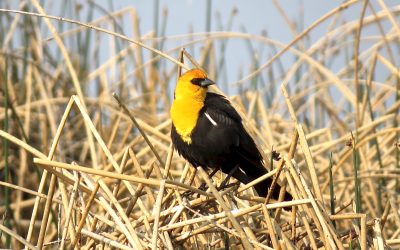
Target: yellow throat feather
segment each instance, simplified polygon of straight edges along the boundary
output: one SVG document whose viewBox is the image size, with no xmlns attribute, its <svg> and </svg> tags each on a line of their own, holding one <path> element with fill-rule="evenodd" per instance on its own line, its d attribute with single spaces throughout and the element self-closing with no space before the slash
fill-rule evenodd
<svg viewBox="0 0 400 250">
<path fill-rule="evenodd" d="M 207 89 L 194 84 L 190 81 L 194 78 L 207 78 L 206 74 L 201 70 L 197 69 L 193 69 L 188 71 L 184 74 L 178 79 L 175 91 L 175 98 L 172 105 L 170 112 L 171 118 L 177 132 L 186 143 L 191 144 L 191 135 L 196 125 L 199 115 L 200 111 L 203 107 L 205 98 L 207 93 Z"/>
</svg>

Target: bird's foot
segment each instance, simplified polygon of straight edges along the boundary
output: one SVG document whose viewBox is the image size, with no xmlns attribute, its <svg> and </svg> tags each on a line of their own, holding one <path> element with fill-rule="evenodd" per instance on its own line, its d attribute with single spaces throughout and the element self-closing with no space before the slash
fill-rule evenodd
<svg viewBox="0 0 400 250">
<path fill-rule="evenodd" d="M 182 196 L 187 198 L 188 197 L 194 194 L 196 192 L 194 192 L 190 190 L 186 191 L 182 194 Z M 206 191 L 207 190 L 207 186 L 205 182 L 202 182 L 200 186 L 197 188 L 202 191 Z"/>
<path fill-rule="evenodd" d="M 207 184 L 205 182 L 201 182 L 203 183 L 197 188 L 202 191 L 206 191 L 207 189 Z"/>
<path fill-rule="evenodd" d="M 226 183 L 220 183 L 222 184 L 218 187 L 217 188 L 218 191 L 220 191 L 224 189 L 227 189 L 228 188 L 237 186 L 238 188 L 240 185 L 240 183 L 238 182 L 229 183 L 229 184 L 225 182 Z"/>
</svg>

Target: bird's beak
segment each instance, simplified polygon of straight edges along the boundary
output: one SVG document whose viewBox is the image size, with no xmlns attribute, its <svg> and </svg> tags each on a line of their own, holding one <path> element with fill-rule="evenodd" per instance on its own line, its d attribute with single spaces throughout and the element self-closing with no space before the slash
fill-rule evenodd
<svg viewBox="0 0 400 250">
<path fill-rule="evenodd" d="M 204 88 L 209 86 L 215 84 L 213 81 L 207 78 L 206 78 L 202 81 L 201 82 L 201 87 L 205 87 Z"/>
</svg>

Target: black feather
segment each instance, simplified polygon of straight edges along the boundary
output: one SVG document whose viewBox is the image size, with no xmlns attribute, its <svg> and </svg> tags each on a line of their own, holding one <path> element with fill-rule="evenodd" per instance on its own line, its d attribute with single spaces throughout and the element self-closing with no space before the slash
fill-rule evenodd
<svg viewBox="0 0 400 250">
<path fill-rule="evenodd" d="M 243 126 L 241 117 L 226 98 L 218 94 L 212 93 L 207 93 L 203 108 L 201 109 L 197 123 L 191 134 L 192 144 L 185 143 L 177 132 L 174 126 L 172 126 L 171 137 L 177 151 L 195 167 L 200 166 L 214 169 L 218 168 L 227 174 L 238 165 L 240 169 L 237 170 L 232 176 L 241 182 L 246 184 L 268 172 L 264 166 L 262 157 L 254 141 Z M 268 179 L 254 186 L 259 196 L 266 197 L 272 179 Z M 275 188 L 272 198 L 277 199 L 279 195 L 280 187 Z M 291 196 L 288 192 L 284 200 L 292 200 Z"/>
</svg>

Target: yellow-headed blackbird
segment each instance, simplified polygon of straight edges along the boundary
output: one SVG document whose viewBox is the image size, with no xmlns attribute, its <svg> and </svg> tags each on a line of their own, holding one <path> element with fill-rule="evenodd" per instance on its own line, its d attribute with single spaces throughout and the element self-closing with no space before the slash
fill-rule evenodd
<svg viewBox="0 0 400 250">
<path fill-rule="evenodd" d="M 261 154 L 257 148 L 255 143 L 243 126 L 241 117 L 226 98 L 221 95 L 215 93 L 207 92 L 208 86 L 214 84 L 202 69 L 193 69 L 186 72 L 178 79 L 175 91 L 174 100 L 170 112 L 172 120 L 172 128 L 171 135 L 172 141 L 178 153 L 186 159 L 189 163 L 195 167 L 201 166 L 206 168 L 219 169 L 243 183 L 248 183 L 268 172 L 264 166 Z M 259 196 L 266 197 L 272 180 L 268 179 L 254 186 Z M 274 190 L 272 198 L 277 199 L 279 195 L 280 188 L 278 185 Z M 292 198 L 290 194 L 286 193 L 284 200 L 291 200 Z"/>
</svg>

